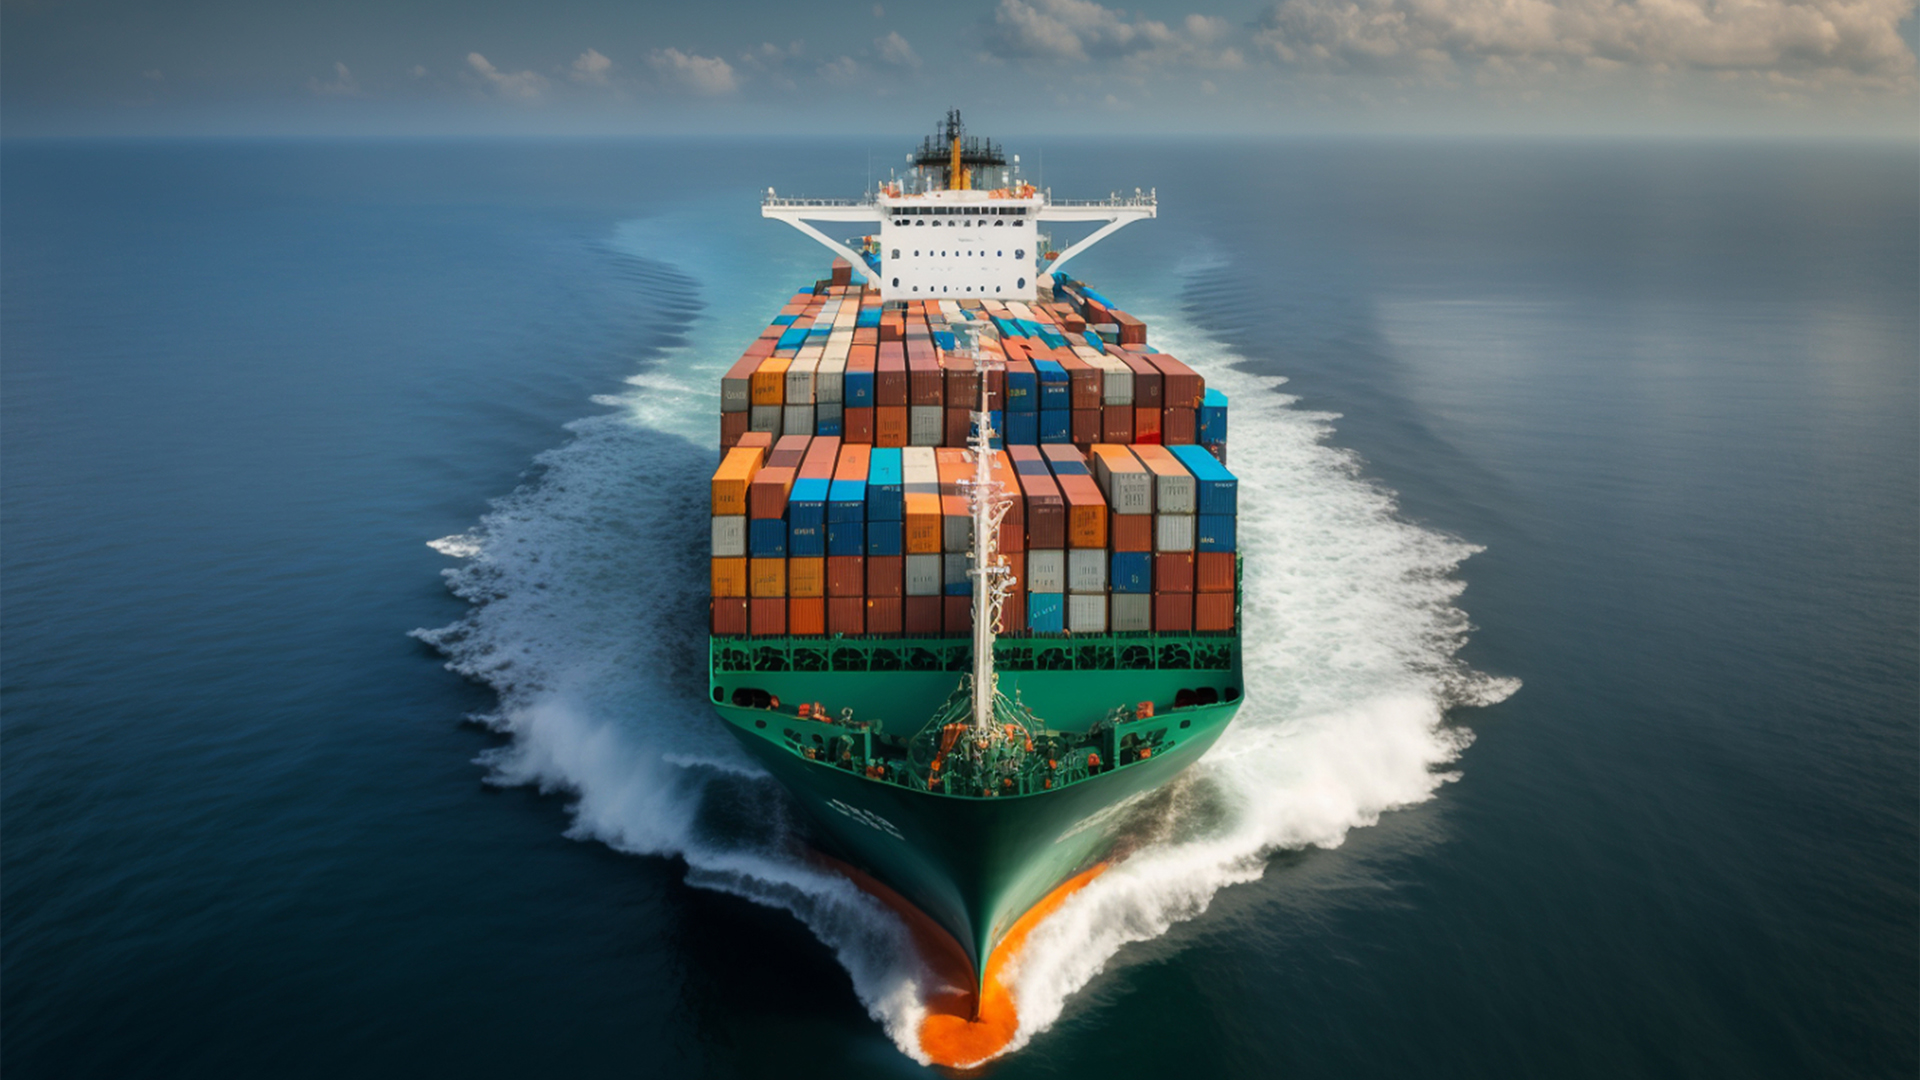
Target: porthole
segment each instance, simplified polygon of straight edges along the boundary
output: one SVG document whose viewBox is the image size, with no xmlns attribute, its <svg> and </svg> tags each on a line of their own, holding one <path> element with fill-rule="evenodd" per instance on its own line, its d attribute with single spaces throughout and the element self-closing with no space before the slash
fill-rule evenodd
<svg viewBox="0 0 1920 1080">
<path fill-rule="evenodd" d="M 926 225 L 926 221 L 923 219 L 916 219 L 914 223 L 915 225 L 923 227 Z"/>
<path fill-rule="evenodd" d="M 996 250 L 996 257 L 1004 257 L 1004 250 Z"/>
<path fill-rule="evenodd" d="M 912 291 L 917 292 L 919 291 L 919 287 L 917 285 L 912 287 Z"/>
<path fill-rule="evenodd" d="M 996 219 L 993 224 L 997 227 L 1005 225 L 1005 219 Z"/>
<path fill-rule="evenodd" d="M 900 249 L 893 249 L 891 258 L 898 259 L 900 258 Z"/>
<path fill-rule="evenodd" d="M 898 288 L 900 284 L 900 279 L 896 277 L 892 279 L 892 287 Z"/>
<path fill-rule="evenodd" d="M 1024 258 L 1024 249 L 1016 249 L 1015 258 L 1018 259 Z"/>
<path fill-rule="evenodd" d="M 1022 277 L 1017 279 L 1016 286 L 1018 288 L 1024 288 L 1025 284 L 1025 279 Z"/>
</svg>

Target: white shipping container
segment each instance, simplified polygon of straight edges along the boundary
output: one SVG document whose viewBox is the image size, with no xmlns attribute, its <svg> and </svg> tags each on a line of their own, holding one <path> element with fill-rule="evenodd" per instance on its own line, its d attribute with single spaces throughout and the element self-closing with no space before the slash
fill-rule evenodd
<svg viewBox="0 0 1920 1080">
<path fill-rule="evenodd" d="M 1110 598 L 1110 630 L 1115 633 L 1148 631 L 1152 629 L 1152 595 L 1144 593 L 1115 593 Z"/>
<path fill-rule="evenodd" d="M 1077 633 L 1104 633 L 1107 629 L 1107 596 L 1100 594 L 1075 594 L 1067 596 L 1067 630 Z"/>
<path fill-rule="evenodd" d="M 1062 549 L 1030 550 L 1027 554 L 1026 576 L 1025 583 L 1029 592 L 1044 593 L 1065 593 L 1066 564 L 1065 553 Z"/>
<path fill-rule="evenodd" d="M 1159 514 L 1155 520 L 1155 550 L 1161 552 L 1192 552 L 1195 546 L 1196 522 L 1193 514 Z"/>
<path fill-rule="evenodd" d="M 905 556 L 905 596 L 936 596 L 941 594 L 944 581 L 944 571 L 943 556 L 931 554 L 917 554 Z"/>
<path fill-rule="evenodd" d="M 943 409 L 939 406 L 909 406 L 909 447 L 929 448 L 941 445 L 945 434 Z"/>
<path fill-rule="evenodd" d="M 777 440 L 782 431 L 782 421 L 783 405 L 753 405 L 749 412 L 749 431 L 771 432 Z"/>
<path fill-rule="evenodd" d="M 785 375 L 784 394 L 784 403 L 789 406 L 800 405 L 810 405 L 815 402 L 814 383 L 815 373 L 819 357 L 806 357 L 806 350 L 802 350 L 801 356 L 792 361 Z"/>
<path fill-rule="evenodd" d="M 1103 593 L 1107 590 L 1109 553 L 1103 548 L 1076 548 L 1068 551 L 1068 591 L 1075 593 Z"/>
<path fill-rule="evenodd" d="M 844 373 L 846 365 L 846 357 L 828 357 L 820 361 L 816 369 L 814 384 L 814 400 L 816 404 L 839 404 L 843 402 L 844 382 Z"/>
<path fill-rule="evenodd" d="M 971 545 L 972 533 L 972 518 L 967 515 L 943 515 L 943 531 L 942 550 L 948 552 L 966 552 Z"/>
<path fill-rule="evenodd" d="M 782 429 L 787 433 L 811 435 L 815 430 L 814 405 L 783 405 Z"/>
<path fill-rule="evenodd" d="M 1132 405 L 1134 401 L 1133 372 L 1123 362 L 1109 355 L 1103 355 L 1094 363 L 1103 371 L 1102 386 L 1102 400 L 1104 405 Z"/>
<path fill-rule="evenodd" d="M 1133 465 L 1134 469 L 1112 468 L 1106 454 L 1092 454 L 1094 475 L 1113 512 L 1121 514 L 1146 514 L 1152 512 L 1153 475 L 1129 455 L 1124 461 Z"/>
<path fill-rule="evenodd" d="M 939 494 L 939 477 L 936 457 L 931 446 L 910 446 L 902 450 L 902 465 L 903 493 Z"/>
<path fill-rule="evenodd" d="M 747 412 L 751 404 L 751 392 L 750 388 L 751 374 L 745 377 L 731 378 L 722 377 L 722 412 Z"/>
<path fill-rule="evenodd" d="M 965 595 L 971 595 L 971 580 L 968 574 L 970 562 L 965 552 L 951 552 L 942 556 L 944 569 L 943 578 L 943 586 L 950 588 L 956 586 L 964 586 Z"/>
<path fill-rule="evenodd" d="M 815 362 L 824 357 L 825 351 L 824 343 L 804 346 L 796 352 L 796 360 L 806 360 Z"/>
<path fill-rule="evenodd" d="M 723 515 L 712 517 L 712 558 L 743 557 L 747 556 L 747 518 L 743 515 Z"/>
<path fill-rule="evenodd" d="M 1191 474 L 1183 472 L 1175 475 L 1156 475 L 1155 492 L 1155 512 L 1171 514 L 1191 514 L 1196 512 L 1197 485 Z"/>
<path fill-rule="evenodd" d="M 819 434 L 819 429 L 829 424 L 839 424 L 843 418 L 843 406 L 837 403 L 832 404 L 822 404 L 814 406 L 815 416 L 815 431 Z"/>
</svg>

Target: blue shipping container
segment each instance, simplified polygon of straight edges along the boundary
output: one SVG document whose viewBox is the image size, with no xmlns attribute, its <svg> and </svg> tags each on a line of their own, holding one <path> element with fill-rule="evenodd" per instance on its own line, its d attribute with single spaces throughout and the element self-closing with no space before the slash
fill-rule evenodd
<svg viewBox="0 0 1920 1080">
<path fill-rule="evenodd" d="M 1199 514 L 1196 519 L 1196 550 L 1202 552 L 1231 552 L 1236 550 L 1236 520 L 1232 515 L 1212 514 Z"/>
<path fill-rule="evenodd" d="M 1060 632 L 1064 630 L 1065 598 L 1063 593 L 1029 593 L 1027 599 L 1028 629 L 1037 632 Z"/>
<path fill-rule="evenodd" d="M 788 535 L 788 525 L 784 519 L 756 519 L 749 520 L 749 556 L 756 558 L 783 558 L 787 557 Z"/>
<path fill-rule="evenodd" d="M 1088 467 L 1080 461 L 1068 460 L 1063 461 L 1050 458 L 1045 462 L 1055 476 L 1092 476 Z"/>
<path fill-rule="evenodd" d="M 1071 407 L 1069 375 L 1056 360 L 1032 360 L 1039 386 L 1039 409 L 1044 410 L 1054 409 L 1065 410 Z"/>
<path fill-rule="evenodd" d="M 1015 369 L 1010 363 L 1005 372 L 1006 390 L 1006 407 L 1008 412 L 1036 412 L 1039 407 L 1037 374 L 1032 370 Z"/>
<path fill-rule="evenodd" d="M 1190 445 L 1178 445 L 1166 448 L 1195 476 L 1197 491 L 1197 510 L 1202 515 L 1219 515 L 1231 517 L 1237 512 L 1237 480 L 1205 447 Z"/>
<path fill-rule="evenodd" d="M 1208 388 L 1205 394 L 1202 405 L 1198 411 L 1197 440 L 1201 444 L 1225 442 L 1227 437 L 1228 403 L 1227 395 L 1216 389 Z"/>
<path fill-rule="evenodd" d="M 870 520 L 867 524 L 867 541 L 866 554 L 870 556 L 899 556 L 904 554 L 904 523 L 899 520 Z"/>
<path fill-rule="evenodd" d="M 843 385 L 843 394 L 846 407 L 874 407 L 874 372 L 870 370 L 854 370 L 850 368 L 844 372 Z"/>
<path fill-rule="evenodd" d="M 827 512 L 827 523 L 863 523 L 865 519 L 865 480 L 833 480 L 830 485 Z"/>
<path fill-rule="evenodd" d="M 880 326 L 882 310 L 877 307 L 870 308 L 863 307 L 860 311 L 856 321 L 856 326 L 860 328 L 876 328 Z"/>
<path fill-rule="evenodd" d="M 819 436 L 827 436 L 840 437 L 843 432 L 843 420 L 839 417 L 821 419 L 817 421 L 815 434 Z"/>
<path fill-rule="evenodd" d="M 867 501 L 866 514 L 868 521 L 904 521 L 904 494 L 901 450 L 897 448 L 875 448 L 870 455 L 867 483 Z"/>
<path fill-rule="evenodd" d="M 797 350 L 805 344 L 808 334 L 807 329 L 790 325 L 782 334 L 778 341 L 776 348 Z"/>
<path fill-rule="evenodd" d="M 864 521 L 836 522 L 830 520 L 826 526 L 826 553 L 830 556 L 861 556 L 865 554 L 866 546 L 866 526 Z"/>
<path fill-rule="evenodd" d="M 791 326 L 798 316 L 783 314 L 772 320 L 772 325 L 785 326 Z"/>
<path fill-rule="evenodd" d="M 1096 351 L 1104 351 L 1104 340 L 1094 331 L 1090 329 L 1083 333 L 1088 345 Z"/>
<path fill-rule="evenodd" d="M 935 330 L 932 335 L 935 345 L 942 350 L 949 351 L 955 350 L 955 336 L 951 331 Z"/>
<path fill-rule="evenodd" d="M 825 555 L 825 511 L 830 482 L 822 479 L 802 479 L 795 482 L 789 497 L 788 508 L 788 557 L 816 557 Z"/>
<path fill-rule="evenodd" d="M 1148 552 L 1116 552 L 1112 554 L 1110 570 L 1110 586 L 1112 591 L 1118 593 L 1150 593 L 1152 589 L 1153 554 Z"/>
<path fill-rule="evenodd" d="M 1032 445 L 1039 443 L 1039 414 L 1035 412 L 1008 412 L 1006 416 L 1005 442 L 1010 445 Z"/>
<path fill-rule="evenodd" d="M 1039 443 L 1071 443 L 1070 411 L 1065 409 L 1044 409 L 1038 414 Z"/>
</svg>

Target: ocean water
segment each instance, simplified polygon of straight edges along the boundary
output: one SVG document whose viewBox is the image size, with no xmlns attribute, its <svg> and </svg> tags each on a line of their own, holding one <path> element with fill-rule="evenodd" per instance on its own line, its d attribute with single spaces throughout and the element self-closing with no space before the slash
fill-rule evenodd
<svg viewBox="0 0 1920 1080">
<path fill-rule="evenodd" d="M 850 194 L 898 147 L 867 142 L 0 143 L 0 1065 L 15 1075 L 912 1075 L 921 974 L 885 913 L 796 859 L 786 807 L 704 709 L 700 514 L 721 371 L 788 292 L 823 273 L 824 252 L 756 213 L 757 193 Z M 1147 146 L 1033 139 L 1059 197 L 1155 186 L 1164 208 L 1074 263 L 1234 398 L 1231 458 L 1245 485 L 1251 696 L 1228 738 L 1176 788 L 1134 812 L 1141 848 L 1038 930 L 1016 977 L 1024 1026 L 993 1076 L 1913 1076 L 1920 1033 L 1920 497 L 1920 167 L 1910 146 L 1184 141 Z"/>
</svg>

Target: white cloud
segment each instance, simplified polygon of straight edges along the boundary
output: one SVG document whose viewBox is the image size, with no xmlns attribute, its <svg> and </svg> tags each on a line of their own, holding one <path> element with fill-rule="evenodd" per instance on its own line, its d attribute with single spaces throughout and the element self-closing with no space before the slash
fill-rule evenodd
<svg viewBox="0 0 1920 1080">
<path fill-rule="evenodd" d="M 347 65 L 337 60 L 334 66 L 335 77 L 330 80 L 324 80 L 317 77 L 310 78 L 307 84 L 310 91 L 321 96 L 361 96 L 361 89 Z"/>
<path fill-rule="evenodd" d="M 504 72 L 497 69 L 481 54 L 472 51 L 467 58 L 468 64 L 486 83 L 494 92 L 502 96 L 529 100 L 539 98 L 548 84 L 545 78 L 530 70 L 513 73 Z"/>
<path fill-rule="evenodd" d="M 922 62 L 906 39 L 896 31 L 875 40 L 874 44 L 880 58 L 884 63 L 905 68 L 919 68 Z"/>
<path fill-rule="evenodd" d="M 1844 81 L 1911 86 L 1916 59 L 1898 29 L 1915 9 L 1912 0 L 1471 0 L 1281 0 L 1258 21 L 1253 37 L 1262 51 L 1281 63 L 1325 70 L 1354 69 L 1393 72 L 1451 64 L 1491 68 L 1500 75 L 1578 67 L 1597 72 L 1620 66 L 1775 74 L 1794 73 Z"/>
<path fill-rule="evenodd" d="M 409 70 L 409 74 L 414 78 L 423 78 L 428 74 L 428 70 L 424 65 L 416 64 Z"/>
<path fill-rule="evenodd" d="M 820 66 L 817 73 L 826 81 L 838 85 L 848 85 L 858 80 L 861 74 L 859 64 L 848 56 L 842 55 L 836 59 Z"/>
<path fill-rule="evenodd" d="M 722 58 L 683 53 L 675 48 L 654 51 L 648 58 L 648 65 L 670 82 L 693 92 L 710 95 L 730 93 L 739 88 L 733 67 Z"/>
<path fill-rule="evenodd" d="M 1128 18 L 1124 12 L 1087 0 L 1000 0 L 989 29 L 989 43 L 1004 55 L 1062 61 L 1086 61 L 1098 59 L 1123 59 L 1142 64 L 1179 64 L 1238 67 L 1242 56 L 1233 49 L 1214 50 L 1213 43 L 1231 37 L 1232 27 L 1225 19 L 1195 14 L 1187 17 L 1178 30 L 1158 20 Z"/>
<path fill-rule="evenodd" d="M 569 72 L 571 78 L 577 82 L 603 86 L 608 84 L 609 78 L 608 73 L 612 65 L 610 59 L 590 47 L 574 61 Z"/>
</svg>

